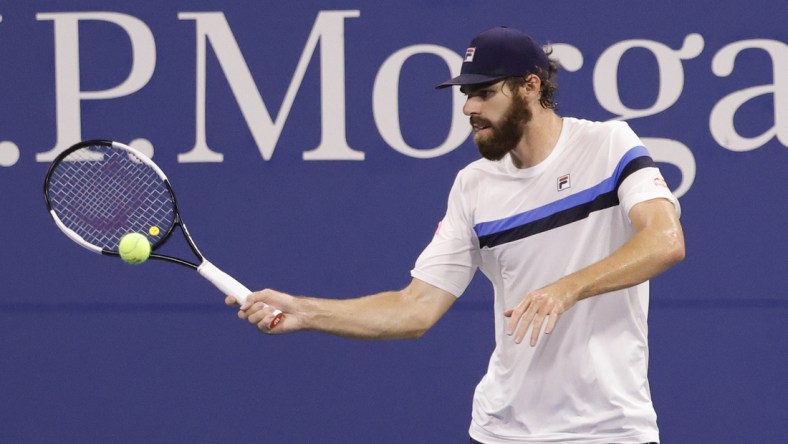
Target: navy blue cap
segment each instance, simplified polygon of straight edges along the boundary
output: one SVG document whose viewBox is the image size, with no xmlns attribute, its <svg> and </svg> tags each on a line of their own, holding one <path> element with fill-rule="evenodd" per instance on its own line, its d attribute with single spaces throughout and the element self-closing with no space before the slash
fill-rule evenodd
<svg viewBox="0 0 788 444">
<path fill-rule="evenodd" d="M 538 45 L 527 35 L 517 29 L 505 27 L 496 27 L 481 33 L 472 40 L 465 54 L 460 75 L 441 84 L 435 88 L 439 89 L 455 85 L 470 85 L 488 83 L 503 79 L 508 77 L 523 76 L 536 72 L 537 67 L 548 71 L 549 65 L 549 60 L 543 49 Z"/>
</svg>

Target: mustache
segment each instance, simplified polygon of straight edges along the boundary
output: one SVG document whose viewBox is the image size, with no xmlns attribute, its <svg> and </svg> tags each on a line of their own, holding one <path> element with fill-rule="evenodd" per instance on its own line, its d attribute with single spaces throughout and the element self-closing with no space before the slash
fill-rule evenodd
<svg viewBox="0 0 788 444">
<path fill-rule="evenodd" d="M 491 121 L 488 120 L 479 116 L 471 116 L 469 120 L 470 120 L 470 125 L 472 126 L 476 126 L 489 127 L 493 126 Z"/>
</svg>

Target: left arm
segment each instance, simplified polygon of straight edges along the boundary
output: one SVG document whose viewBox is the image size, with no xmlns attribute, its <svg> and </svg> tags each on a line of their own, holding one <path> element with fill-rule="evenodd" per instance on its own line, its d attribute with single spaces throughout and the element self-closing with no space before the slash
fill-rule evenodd
<svg viewBox="0 0 788 444">
<path fill-rule="evenodd" d="M 683 232 L 673 204 L 665 199 L 654 199 L 639 203 L 630 210 L 629 216 L 637 233 L 610 256 L 573 273 L 545 287 L 531 292 L 514 308 L 503 313 L 508 317 L 507 334 L 514 335 L 517 343 L 522 341 L 529 327 L 533 324 L 530 345 L 535 346 L 542 326 L 547 317 L 546 335 L 552 331 L 560 315 L 580 300 L 593 296 L 637 285 L 656 276 L 682 260 L 685 255 Z"/>
</svg>

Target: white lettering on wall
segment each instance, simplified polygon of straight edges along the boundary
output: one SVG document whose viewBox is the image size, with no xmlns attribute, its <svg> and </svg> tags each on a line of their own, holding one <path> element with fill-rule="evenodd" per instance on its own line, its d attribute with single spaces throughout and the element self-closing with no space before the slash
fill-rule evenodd
<svg viewBox="0 0 788 444">
<path fill-rule="evenodd" d="M 576 72 L 582 68 L 584 61 L 583 56 L 579 49 L 572 45 L 560 43 L 548 45 L 552 50 L 551 58 L 556 60 L 560 65 L 561 69 L 568 72 Z"/>
<path fill-rule="evenodd" d="M 36 161 L 52 161 L 56 156 L 70 145 L 81 140 L 81 109 L 80 105 L 82 100 L 97 100 L 122 97 L 133 93 L 145 86 L 152 76 L 156 63 L 156 50 L 153 34 L 145 23 L 133 16 L 111 12 L 73 12 L 71 13 L 41 13 L 36 15 L 37 20 L 42 21 L 50 20 L 54 22 L 55 49 L 56 127 L 57 138 L 55 146 L 50 150 L 36 155 Z M 79 40 L 79 24 L 81 20 L 105 21 L 120 26 L 130 38 L 132 53 L 132 64 L 127 78 L 116 86 L 105 90 L 91 91 L 82 91 L 80 85 Z"/>
<path fill-rule="evenodd" d="M 0 141 L 0 166 L 6 167 L 13 166 L 18 160 L 20 156 L 20 152 L 18 147 L 15 143 L 8 141 Z M 2 15 L 0 15 L 0 23 L 2 23 Z"/>
<path fill-rule="evenodd" d="M 718 102 L 711 111 L 709 125 L 713 138 L 723 147 L 732 151 L 748 151 L 761 147 L 776 136 L 784 146 L 788 146 L 788 45 L 784 42 L 772 40 L 745 40 L 730 44 L 722 48 L 712 59 L 712 72 L 719 77 L 728 77 L 733 71 L 736 57 L 742 51 L 748 49 L 759 49 L 764 51 L 770 56 L 773 69 L 773 84 L 754 86 L 740 90 L 725 97 Z M 738 109 L 745 103 L 755 98 L 767 94 L 773 94 L 774 118 L 774 126 L 756 137 L 745 137 L 740 135 L 735 128 L 734 117 Z"/>
<path fill-rule="evenodd" d="M 363 152 L 354 150 L 349 146 L 346 138 L 345 77 L 344 18 L 356 18 L 360 16 L 360 11 L 355 10 L 347 11 L 321 11 L 310 35 L 306 46 L 313 52 L 319 38 L 321 44 L 320 48 L 321 90 L 321 130 L 322 138 L 318 147 L 303 154 L 303 160 L 364 160 L 365 156 Z M 296 74 L 302 78 L 309 61 L 302 55 Z"/>
<path fill-rule="evenodd" d="M 345 134 L 344 43 L 344 19 L 360 16 L 359 11 L 322 11 L 318 15 L 275 120 L 270 115 L 223 13 L 219 12 L 195 13 L 179 13 L 178 18 L 182 20 L 194 20 L 196 24 L 197 46 L 196 126 L 195 145 L 189 152 L 178 155 L 178 162 L 223 162 L 223 155 L 208 148 L 206 137 L 206 68 L 206 41 L 211 44 L 260 153 L 265 160 L 271 159 L 312 55 L 320 41 L 322 139 L 318 147 L 303 154 L 304 160 L 364 160 L 364 153 L 353 149 L 348 145 Z"/>
<path fill-rule="evenodd" d="M 450 69 L 452 78 L 458 74 L 463 60 L 458 54 L 444 47 L 435 45 L 415 45 L 401 49 L 390 56 L 382 65 L 376 77 L 373 88 L 373 116 L 378 129 L 382 137 L 391 148 L 407 156 L 421 159 L 438 157 L 452 151 L 463 143 L 467 138 L 471 129 L 462 111 L 464 97 L 458 88 L 452 88 L 452 118 L 448 136 L 441 145 L 431 149 L 417 149 L 409 146 L 402 136 L 399 117 L 399 83 L 401 70 L 406 60 L 416 54 L 433 54 L 444 60 Z"/>
<path fill-rule="evenodd" d="M 317 50 L 320 54 L 320 143 L 315 147 L 301 148 L 303 160 L 364 160 L 364 152 L 351 148 L 347 140 L 345 25 L 347 19 L 360 17 L 359 10 L 319 11 L 307 38 L 277 114 L 273 117 L 262 97 L 238 43 L 222 12 L 184 12 L 177 14 L 180 21 L 194 21 L 196 46 L 194 146 L 178 156 L 178 162 L 223 162 L 223 153 L 212 150 L 207 144 L 206 123 L 208 117 L 206 66 L 209 47 L 214 53 L 262 159 L 271 160 L 303 80 Z M 88 100 L 105 100 L 131 95 L 147 85 L 154 73 L 157 61 L 154 37 L 149 27 L 137 18 L 121 12 L 46 12 L 35 15 L 38 21 L 53 21 L 56 140 L 53 149 L 35 154 L 36 161 L 49 162 L 69 145 L 81 139 L 82 103 Z M 661 42 L 638 39 L 615 42 L 595 61 L 592 75 L 593 91 L 601 107 L 614 114 L 613 120 L 629 120 L 652 116 L 667 111 L 680 99 L 685 87 L 684 61 L 696 58 L 704 49 L 705 41 L 700 34 L 688 34 L 677 50 Z M 780 40 L 752 39 L 733 42 L 723 47 L 714 55 L 710 69 L 716 77 L 729 77 L 733 72 L 737 58 L 743 51 L 760 51 L 770 57 L 772 83 L 748 85 L 719 99 L 710 111 L 709 126 L 712 137 L 720 146 L 732 151 L 751 151 L 776 140 L 788 147 L 788 44 Z M 404 140 L 399 113 L 399 85 L 404 64 L 414 55 L 425 54 L 441 58 L 455 76 L 461 64 L 461 56 L 444 46 L 421 44 L 400 48 L 387 57 L 376 73 L 371 93 L 374 122 L 381 136 L 392 149 L 408 157 L 424 159 L 445 155 L 464 143 L 470 130 L 462 113 L 463 97 L 456 88 L 452 89 L 451 122 L 443 142 L 428 148 L 414 148 Z M 86 21 L 96 21 L 119 27 L 128 37 L 131 44 L 131 58 L 126 79 L 106 89 L 87 92 L 80 83 L 80 71 L 88 68 L 80 63 L 79 26 Z M 642 87 L 655 89 L 656 99 L 644 107 L 625 104 L 618 89 L 622 58 L 632 49 L 645 49 L 655 58 L 659 81 Z M 690 188 L 696 176 L 696 165 L 692 150 L 680 141 L 660 136 L 643 138 L 656 161 L 676 165 L 683 178 L 675 191 L 680 196 Z M 762 99 L 773 99 L 773 116 L 759 116 L 765 127 L 761 134 L 742 134 L 743 128 L 735 127 L 735 115 L 749 102 Z M 579 72 L 585 63 L 583 53 L 572 44 L 559 43 L 550 45 L 564 72 Z M 15 142 L 0 139 L 0 166 L 7 167 L 18 163 L 21 151 Z M 144 137 L 128 142 L 150 155 L 154 146 Z M 8 17 L 0 15 L 0 23 L 6 24 Z"/>
<path fill-rule="evenodd" d="M 626 40 L 618 43 L 605 50 L 597 61 L 593 75 L 594 89 L 598 102 L 607 110 L 619 116 L 615 119 L 625 120 L 654 115 L 671 107 L 678 99 L 683 89 L 684 81 L 684 70 L 681 61 L 697 57 L 704 48 L 704 38 L 698 34 L 690 34 L 685 39 L 682 48 L 676 51 L 660 42 L 648 40 Z M 620 99 L 618 84 L 618 76 L 619 66 L 622 56 L 629 50 L 635 48 L 643 48 L 649 50 L 656 59 L 659 72 L 659 89 L 656 101 L 651 107 L 644 109 L 633 109 L 626 106 Z"/>
</svg>

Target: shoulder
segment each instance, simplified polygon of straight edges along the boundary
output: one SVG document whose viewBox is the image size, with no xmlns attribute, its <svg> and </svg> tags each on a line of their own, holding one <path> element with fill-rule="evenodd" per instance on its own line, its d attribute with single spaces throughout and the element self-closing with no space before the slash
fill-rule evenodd
<svg viewBox="0 0 788 444">
<path fill-rule="evenodd" d="M 602 139 L 612 137 L 619 134 L 634 134 L 628 123 L 624 121 L 594 121 L 569 117 L 565 117 L 564 122 L 568 127 L 570 134 L 583 137 L 594 137 Z"/>
<path fill-rule="evenodd" d="M 615 162 L 633 150 L 639 151 L 645 149 L 642 141 L 625 121 L 609 121 L 603 122 L 575 119 L 565 119 L 565 124 L 568 125 L 569 135 L 569 144 L 574 147 L 575 152 L 580 151 L 592 156 L 599 155 L 605 156 L 611 161 Z"/>
<path fill-rule="evenodd" d="M 507 177 L 506 169 L 504 163 L 509 160 L 493 161 L 485 159 L 479 159 L 467 165 L 458 172 L 453 183 L 450 194 L 450 202 L 461 202 L 468 208 L 476 206 L 480 193 L 494 187 Z"/>
</svg>

